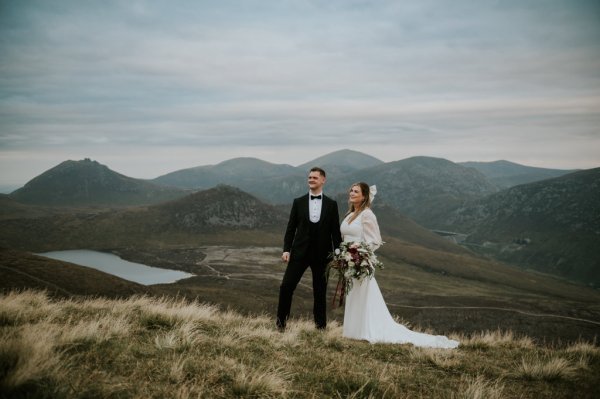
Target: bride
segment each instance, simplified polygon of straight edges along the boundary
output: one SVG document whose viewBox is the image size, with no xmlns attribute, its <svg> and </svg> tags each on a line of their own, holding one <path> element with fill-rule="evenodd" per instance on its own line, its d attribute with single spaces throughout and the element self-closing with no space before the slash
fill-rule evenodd
<svg viewBox="0 0 600 399">
<path fill-rule="evenodd" d="M 392 317 L 385 303 L 375 278 L 356 280 L 346 298 L 343 328 L 343 337 L 385 343 L 411 343 L 416 346 L 439 348 L 454 348 L 459 345 L 459 341 L 451 340 L 444 336 L 436 336 L 412 331 L 401 324 L 396 323 Z M 356 242 L 365 241 L 375 250 L 383 243 L 381 237 L 376 217 L 370 207 L 373 197 L 376 193 L 375 186 L 369 187 L 365 182 L 359 182 L 351 186 L 349 193 L 349 210 L 340 227 L 344 242 Z"/>
</svg>

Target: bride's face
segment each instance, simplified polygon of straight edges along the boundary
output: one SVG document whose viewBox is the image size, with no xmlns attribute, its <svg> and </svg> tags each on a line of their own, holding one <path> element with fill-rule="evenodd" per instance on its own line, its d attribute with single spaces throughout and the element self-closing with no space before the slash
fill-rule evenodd
<svg viewBox="0 0 600 399">
<path fill-rule="evenodd" d="M 349 200 L 353 205 L 358 206 L 364 200 L 364 196 L 361 191 L 360 186 L 356 185 L 352 186 L 349 192 Z"/>
</svg>

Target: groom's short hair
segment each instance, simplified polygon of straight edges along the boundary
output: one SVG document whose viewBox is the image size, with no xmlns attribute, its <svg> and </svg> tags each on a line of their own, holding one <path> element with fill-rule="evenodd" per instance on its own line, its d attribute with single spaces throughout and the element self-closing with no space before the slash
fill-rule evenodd
<svg viewBox="0 0 600 399">
<path fill-rule="evenodd" d="M 318 172 L 324 177 L 326 177 L 326 172 L 321 168 L 316 166 L 311 168 L 309 173 L 312 172 Z"/>
</svg>

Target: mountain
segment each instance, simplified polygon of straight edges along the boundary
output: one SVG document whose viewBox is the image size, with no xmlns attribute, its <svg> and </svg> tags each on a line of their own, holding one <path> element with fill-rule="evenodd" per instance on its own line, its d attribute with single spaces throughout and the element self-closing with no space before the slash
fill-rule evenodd
<svg viewBox="0 0 600 399">
<path fill-rule="evenodd" d="M 494 184 L 501 188 L 505 188 L 561 176 L 570 173 L 574 172 L 574 170 L 567 170 L 551 169 L 527 166 L 503 160 L 491 162 L 464 162 L 458 164 L 475 169 L 482 173 Z"/>
<path fill-rule="evenodd" d="M 153 182 L 181 188 L 202 189 L 213 187 L 219 184 L 225 184 L 243 188 L 250 185 L 254 182 L 261 179 L 267 179 L 297 174 L 298 172 L 293 166 L 285 164 L 274 164 L 255 158 L 235 158 L 220 163 L 216 165 L 208 165 L 179 170 L 156 178 L 152 180 Z"/>
<path fill-rule="evenodd" d="M 421 225 L 430 228 L 437 228 L 436 223 L 450 210 L 469 200 L 479 198 L 497 191 L 496 187 L 488 182 L 484 175 L 476 170 L 459 165 L 444 159 L 427 157 L 414 157 L 384 164 L 351 173 L 327 187 L 328 191 L 346 191 L 351 184 L 358 181 L 364 181 L 371 185 L 376 185 L 378 189 L 378 199 L 392 206 Z"/>
<path fill-rule="evenodd" d="M 204 231 L 219 228 L 264 229 L 280 227 L 286 223 L 286 215 L 275 208 L 262 202 L 255 197 L 236 188 L 224 185 L 220 185 L 214 188 L 196 193 L 177 200 L 151 207 L 147 210 L 148 216 L 160 219 L 167 223 L 166 228 L 175 228 L 190 231 Z"/>
<path fill-rule="evenodd" d="M 318 166 L 324 169 L 328 173 L 339 175 L 350 172 L 383 164 L 384 162 L 372 156 L 357 151 L 346 149 L 344 149 L 324 155 L 298 166 L 298 168 L 307 172 L 314 166 Z"/>
<path fill-rule="evenodd" d="M 196 189 L 205 189 L 221 184 L 234 186 L 254 195 L 262 200 L 272 203 L 288 203 L 294 198 L 307 192 L 306 177 L 311 167 L 319 166 L 325 169 L 329 180 L 333 181 L 348 173 L 364 168 L 382 164 L 383 162 L 369 155 L 351 150 L 340 150 L 317 158 L 311 161 L 296 167 L 285 164 L 274 164 L 254 158 L 237 158 L 225 161 L 216 165 L 209 165 L 180 170 L 155 178 L 153 182 L 181 188 Z"/>
<path fill-rule="evenodd" d="M 600 242 L 600 168 L 596 168 L 572 173 L 561 177 L 509 188 L 458 208 L 439 222 L 447 228 L 470 234 L 468 240 L 483 247 L 474 247 L 485 253 L 490 253 L 500 259 L 586 283 L 600 284 L 600 258 L 597 253 Z"/>
<path fill-rule="evenodd" d="M 142 180 L 128 177 L 113 171 L 106 166 L 89 159 L 78 161 L 68 160 L 52 168 L 31 180 L 23 187 L 11 193 L 9 197 L 21 203 L 58 206 L 91 205 L 125 205 L 158 203 L 185 195 L 185 191 L 175 188 L 158 185 Z"/>
</svg>

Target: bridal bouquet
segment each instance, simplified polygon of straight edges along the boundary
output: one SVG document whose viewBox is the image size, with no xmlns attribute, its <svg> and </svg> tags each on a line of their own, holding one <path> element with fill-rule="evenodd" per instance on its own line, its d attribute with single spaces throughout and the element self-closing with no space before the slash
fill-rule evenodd
<svg viewBox="0 0 600 399">
<path fill-rule="evenodd" d="M 339 306 L 343 305 L 345 297 L 353 286 L 354 280 L 361 280 L 366 277 L 371 279 L 374 274 L 375 268 L 383 269 L 383 263 L 378 260 L 371 247 L 367 242 L 341 242 L 339 249 L 335 250 L 332 261 L 329 264 L 329 268 L 337 270 L 338 276 L 338 282 L 333 300 L 334 306 L 338 293 L 340 297 Z"/>
</svg>

